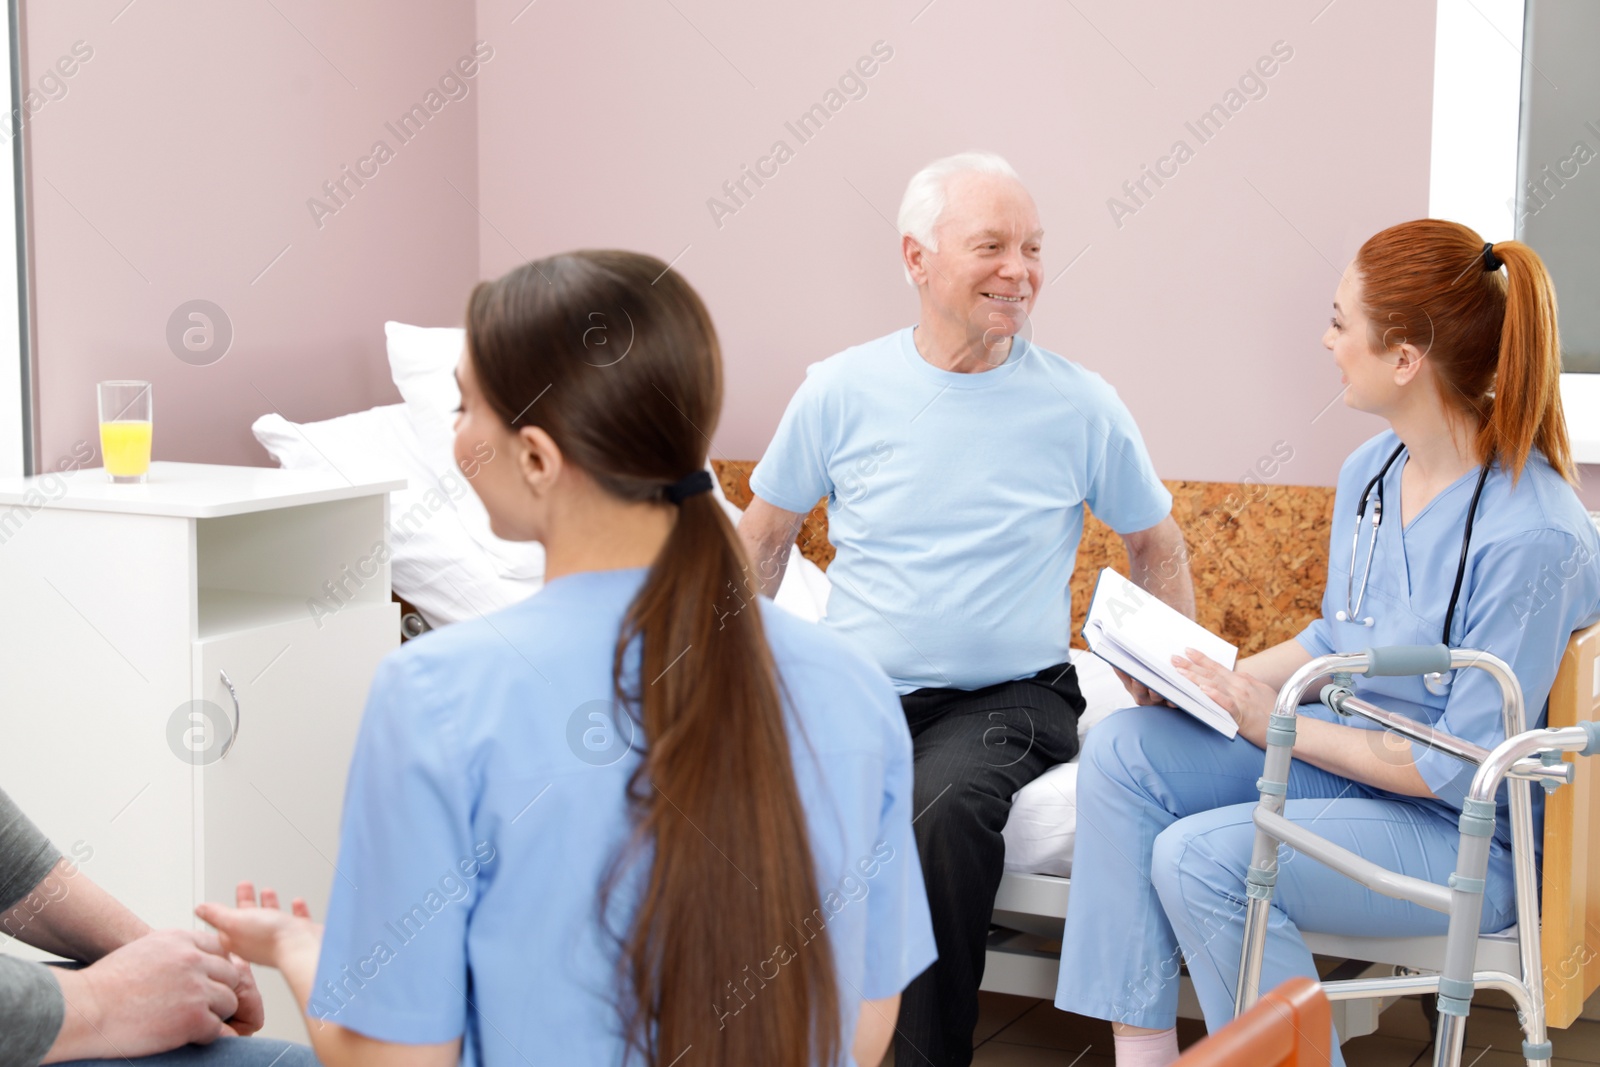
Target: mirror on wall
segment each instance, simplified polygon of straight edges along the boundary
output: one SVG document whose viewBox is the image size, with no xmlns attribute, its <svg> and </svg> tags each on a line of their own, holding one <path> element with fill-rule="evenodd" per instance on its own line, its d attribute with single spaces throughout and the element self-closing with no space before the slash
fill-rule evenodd
<svg viewBox="0 0 1600 1067">
<path fill-rule="evenodd" d="M 1524 30 L 1517 187 L 1514 204 L 1517 237 L 1538 251 L 1551 273 L 1557 288 L 1565 373 L 1600 373 L 1600 66 L 1593 55 L 1600 44 L 1600 4 L 1592 0 L 1527 0 Z"/>
</svg>

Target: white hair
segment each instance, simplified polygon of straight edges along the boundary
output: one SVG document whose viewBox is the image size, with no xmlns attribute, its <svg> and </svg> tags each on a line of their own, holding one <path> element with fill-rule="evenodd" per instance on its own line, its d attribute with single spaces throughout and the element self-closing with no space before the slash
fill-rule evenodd
<svg viewBox="0 0 1600 1067">
<path fill-rule="evenodd" d="M 903 236 L 910 236 L 929 251 L 938 251 L 935 228 L 947 204 L 947 188 L 951 178 L 962 173 L 994 174 L 1001 175 L 1020 181 L 1015 169 L 1001 156 L 993 152 L 969 151 L 941 158 L 926 165 L 909 180 L 897 217 L 898 229 Z M 907 268 L 905 274 L 908 283 L 915 284 Z"/>
</svg>

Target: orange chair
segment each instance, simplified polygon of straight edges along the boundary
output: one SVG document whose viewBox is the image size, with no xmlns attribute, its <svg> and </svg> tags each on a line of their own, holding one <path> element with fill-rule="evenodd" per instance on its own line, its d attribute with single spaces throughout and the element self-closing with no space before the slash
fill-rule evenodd
<svg viewBox="0 0 1600 1067">
<path fill-rule="evenodd" d="M 1332 1027 L 1329 1003 L 1318 983 L 1304 977 L 1295 977 L 1262 996 L 1249 1010 L 1187 1051 L 1179 1060 L 1180 1067 L 1325 1067 L 1329 1063 Z"/>
</svg>

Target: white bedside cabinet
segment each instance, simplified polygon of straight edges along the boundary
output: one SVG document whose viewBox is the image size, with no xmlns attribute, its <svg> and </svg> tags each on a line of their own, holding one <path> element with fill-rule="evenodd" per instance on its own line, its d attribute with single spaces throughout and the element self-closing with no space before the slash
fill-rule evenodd
<svg viewBox="0 0 1600 1067">
<path fill-rule="evenodd" d="M 245 878 L 306 899 L 320 919 L 334 880 L 343 789 L 365 696 L 378 661 L 399 643 L 399 609 L 392 601 L 387 556 L 388 494 L 401 480 L 352 484 L 337 475 L 270 469 L 156 462 L 146 485 L 112 485 L 101 469 L 0 481 L 0 785 L 71 860 L 154 927 L 195 927 L 193 908 L 204 899 L 232 904 L 235 883 Z M 267 1035 L 305 1041 L 306 1033 L 280 976 L 258 973 L 268 1012 Z M 4 950 L 43 958 L 15 941 Z"/>
</svg>

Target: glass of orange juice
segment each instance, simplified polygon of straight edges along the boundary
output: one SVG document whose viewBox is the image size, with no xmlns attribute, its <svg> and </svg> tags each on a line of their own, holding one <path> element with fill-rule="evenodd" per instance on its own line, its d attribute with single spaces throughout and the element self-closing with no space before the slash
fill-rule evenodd
<svg viewBox="0 0 1600 1067">
<path fill-rule="evenodd" d="M 110 480 L 115 483 L 137 484 L 146 482 L 151 459 L 152 431 L 152 385 L 144 381 L 106 381 L 97 384 L 101 444 L 105 470 Z"/>
</svg>

